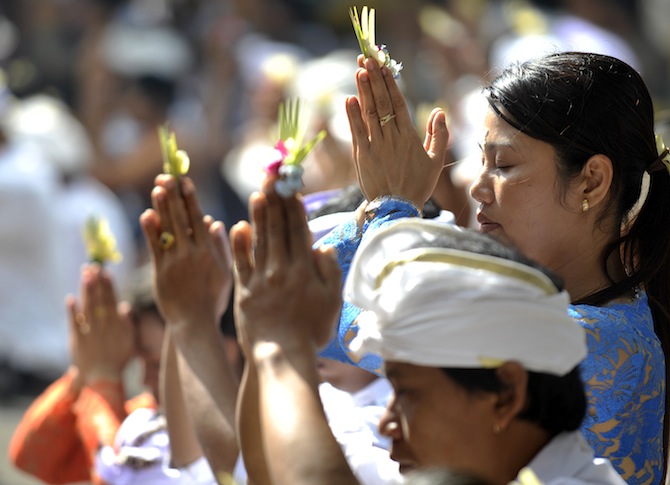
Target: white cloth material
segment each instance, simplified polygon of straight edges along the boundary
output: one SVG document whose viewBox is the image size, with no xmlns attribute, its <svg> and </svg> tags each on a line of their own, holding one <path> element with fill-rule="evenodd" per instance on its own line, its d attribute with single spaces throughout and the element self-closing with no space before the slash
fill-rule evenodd
<svg viewBox="0 0 670 485">
<path fill-rule="evenodd" d="M 37 374 L 49 378 L 57 378 L 69 365 L 67 342 L 67 317 L 64 303 L 65 291 L 64 286 L 66 267 L 62 257 L 66 250 L 62 229 L 58 223 L 58 208 L 55 202 L 59 185 L 59 176 L 38 145 L 27 140 L 13 140 L 0 148 L 0 278 L 0 361 L 5 361 L 18 370 Z"/>
<path fill-rule="evenodd" d="M 593 450 L 585 440 L 579 430 L 560 434 L 551 440 L 531 461 L 526 467 L 532 470 L 543 485 L 579 485 L 583 484 L 598 485 L 622 485 L 626 483 L 616 471 L 608 460 L 603 458 L 594 458 Z"/>
<path fill-rule="evenodd" d="M 390 384 L 385 378 L 378 378 L 359 391 L 350 393 L 337 389 L 327 383 L 322 383 L 319 387 L 319 393 L 329 425 L 334 436 L 341 447 L 346 459 L 354 474 L 362 485 L 390 485 L 400 483 L 402 479 L 399 470 L 398 463 L 392 460 L 389 455 L 390 439 L 380 434 L 378 427 L 380 419 L 394 392 Z M 237 484 L 242 485 L 247 484 L 247 475 L 241 455 L 236 464 L 233 477 Z"/>
<path fill-rule="evenodd" d="M 459 230 L 426 220 L 397 220 L 362 243 L 352 263 L 344 291 L 346 299 L 363 310 L 358 319 L 359 331 L 350 348 L 355 352 L 379 354 L 383 359 L 434 367 L 483 368 L 496 367 L 507 361 L 519 361 L 527 370 L 564 376 L 586 356 L 587 348 L 583 329 L 567 315 L 569 297 L 567 292 L 556 292 L 546 275 L 525 265 L 501 258 L 444 248 L 431 248 L 429 243 L 440 235 Z"/>
<path fill-rule="evenodd" d="M 168 434 L 164 417 L 160 415 L 154 410 L 146 408 L 134 410 L 123 422 L 116 434 L 114 446 L 103 446 L 96 457 L 95 466 L 96 471 L 103 480 L 110 485 L 132 485 L 141 484 L 164 485 L 215 485 L 217 482 L 206 459 L 202 457 L 184 468 L 173 468 L 169 465 L 171 459 Z"/>
</svg>

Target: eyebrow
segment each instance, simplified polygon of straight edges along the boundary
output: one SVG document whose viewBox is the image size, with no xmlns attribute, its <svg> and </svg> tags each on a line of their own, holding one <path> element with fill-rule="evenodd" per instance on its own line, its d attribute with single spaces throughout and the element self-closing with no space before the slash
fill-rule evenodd
<svg viewBox="0 0 670 485">
<path fill-rule="evenodd" d="M 498 141 L 490 142 L 484 141 L 483 143 L 479 142 L 477 143 L 479 147 L 482 151 L 489 151 L 493 150 L 497 148 L 508 148 L 512 150 L 517 151 L 517 147 L 513 143 L 505 141 Z"/>
</svg>

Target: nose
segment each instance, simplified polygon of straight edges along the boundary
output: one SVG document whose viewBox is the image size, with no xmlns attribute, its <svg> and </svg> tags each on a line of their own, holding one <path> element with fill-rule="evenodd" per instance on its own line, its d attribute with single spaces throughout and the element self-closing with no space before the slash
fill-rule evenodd
<svg viewBox="0 0 670 485">
<path fill-rule="evenodd" d="M 484 165 L 482 165 L 479 174 L 470 187 L 470 196 L 476 201 L 483 204 L 489 204 L 493 202 L 493 192 L 491 184 L 491 179 Z"/>
<path fill-rule="evenodd" d="M 401 438 L 402 432 L 399 419 L 394 407 L 394 400 L 392 400 L 381 417 L 379 425 L 379 430 L 381 434 L 395 440 Z"/>
</svg>

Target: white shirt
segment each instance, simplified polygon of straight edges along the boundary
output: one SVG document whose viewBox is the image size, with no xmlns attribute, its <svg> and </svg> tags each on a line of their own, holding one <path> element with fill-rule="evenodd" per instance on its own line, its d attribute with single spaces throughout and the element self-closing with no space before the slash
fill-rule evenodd
<svg viewBox="0 0 670 485">
<path fill-rule="evenodd" d="M 392 460 L 389 455 L 390 439 L 381 435 L 378 429 L 379 421 L 393 393 L 390 383 L 385 378 L 378 378 L 364 388 L 354 393 L 349 393 L 335 388 L 326 382 L 319 385 L 319 392 L 328 423 L 335 438 L 340 445 L 348 463 L 360 483 L 364 485 L 388 485 L 400 483 L 402 479 L 399 470 L 399 464 Z M 246 484 L 247 476 L 243 461 L 240 455 L 236 465 L 233 476 L 236 482 L 241 485 Z"/>
<path fill-rule="evenodd" d="M 165 418 L 152 409 L 140 408 L 131 413 L 123 422 L 116 434 L 114 446 L 104 446 L 99 450 L 95 463 L 96 472 L 108 485 L 216 485 L 217 482 L 206 459 L 202 457 L 184 468 L 174 468 L 170 466 L 171 455 Z"/>
<path fill-rule="evenodd" d="M 608 460 L 603 458 L 595 458 L 593 450 L 579 431 L 575 431 L 560 434 L 550 441 L 530 462 L 527 467 L 533 470 L 538 479 L 545 485 L 578 485 L 582 484 L 599 485 L 625 485 L 626 483 L 616 471 Z"/>
</svg>

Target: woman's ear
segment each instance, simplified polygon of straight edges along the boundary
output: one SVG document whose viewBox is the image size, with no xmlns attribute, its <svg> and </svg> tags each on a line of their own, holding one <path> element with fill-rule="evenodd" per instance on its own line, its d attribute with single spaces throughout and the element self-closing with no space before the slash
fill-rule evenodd
<svg viewBox="0 0 670 485">
<path fill-rule="evenodd" d="M 497 429 L 502 430 L 506 429 L 514 418 L 522 412 L 526 405 L 528 376 L 528 372 L 517 362 L 506 362 L 495 371 L 499 379 L 503 384 L 503 389 L 497 393 L 497 400 L 495 405 L 496 423 Z"/>
<path fill-rule="evenodd" d="M 611 159 L 605 155 L 601 154 L 597 154 L 590 157 L 585 164 L 582 170 L 580 187 L 581 191 L 581 195 L 587 202 L 587 207 L 593 208 L 604 202 L 608 202 L 608 197 L 613 177 L 613 165 Z"/>
</svg>

